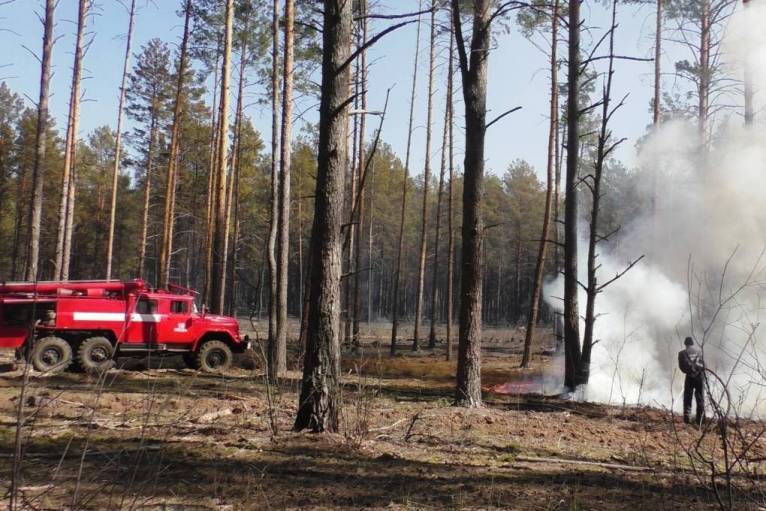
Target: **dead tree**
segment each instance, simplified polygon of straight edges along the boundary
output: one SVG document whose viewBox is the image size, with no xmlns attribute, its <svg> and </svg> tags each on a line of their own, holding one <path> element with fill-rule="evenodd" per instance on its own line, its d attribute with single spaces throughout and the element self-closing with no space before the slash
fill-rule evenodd
<svg viewBox="0 0 766 511">
<path fill-rule="evenodd" d="M 53 31 L 56 0 L 46 0 L 43 25 L 44 29 L 41 62 L 40 92 L 37 108 L 38 112 L 36 129 L 35 154 L 32 176 L 32 193 L 29 213 L 27 241 L 28 245 L 27 255 L 26 280 L 31 281 L 37 280 L 39 269 L 39 255 L 43 197 L 44 173 L 48 123 L 48 109 L 52 51 L 54 42 Z"/>
<path fill-rule="evenodd" d="M 392 323 L 390 355 L 394 356 L 396 352 L 399 319 L 401 274 L 403 270 L 404 235 L 407 201 L 407 193 L 409 177 L 409 167 L 411 150 L 415 101 L 417 84 L 421 23 L 421 18 L 419 14 L 417 21 L 416 41 L 414 62 L 413 67 L 409 114 L 408 131 L 403 178 L 401 211 L 396 259 L 392 305 Z"/>
<path fill-rule="evenodd" d="M 227 254 L 225 250 L 227 233 L 226 224 L 227 142 L 229 126 L 228 118 L 231 58 L 232 48 L 233 16 L 234 7 L 233 0 L 226 0 L 226 26 L 225 31 L 221 91 L 218 150 L 215 174 L 215 188 L 214 192 L 215 208 L 212 254 L 213 260 L 213 276 L 211 284 L 211 310 L 216 313 L 222 313 L 224 309 Z"/>
<path fill-rule="evenodd" d="M 192 13 L 192 0 L 186 0 L 184 30 L 181 44 L 174 102 L 174 107 L 170 146 L 166 179 L 166 186 L 163 221 L 163 231 L 160 249 L 160 273 L 158 281 L 159 288 L 167 289 L 170 276 L 174 228 L 177 174 L 178 174 L 177 164 L 180 145 L 180 134 L 183 118 L 184 92 L 187 63 L 187 55 L 190 21 Z"/>
<path fill-rule="evenodd" d="M 578 384 L 587 384 L 589 380 L 592 347 L 594 343 L 594 329 L 596 318 L 595 304 L 597 296 L 609 285 L 621 277 L 641 260 L 643 256 L 629 263 L 626 268 L 605 282 L 599 283 L 597 273 L 600 266 L 597 262 L 598 256 L 598 244 L 607 240 L 616 232 L 600 234 L 600 220 L 603 178 L 605 163 L 613 152 L 625 139 L 615 140 L 608 125 L 616 111 L 623 106 L 625 98 L 613 106 L 611 101 L 615 56 L 614 47 L 617 24 L 617 0 L 613 0 L 611 23 L 608 38 L 609 43 L 608 64 L 600 103 L 601 115 L 593 173 L 583 177 L 582 181 L 590 190 L 592 197 L 589 232 L 587 264 L 587 281 L 584 287 L 587 299 L 584 321 L 585 325 L 580 363 L 577 373 Z"/>
<path fill-rule="evenodd" d="M 79 0 L 77 30 L 75 42 L 74 60 L 70 96 L 69 109 L 65 144 L 64 165 L 62 176 L 59 213 L 54 268 L 54 280 L 68 280 L 71 245 L 67 238 L 71 235 L 71 225 L 73 221 L 74 209 L 76 160 L 77 136 L 79 118 L 80 90 L 86 21 L 90 5 L 89 0 Z"/>
<path fill-rule="evenodd" d="M 571 390 L 579 384 L 577 372 L 580 366 L 581 352 L 579 324 L 578 289 L 578 216 L 579 204 L 578 191 L 580 147 L 580 136 L 579 123 L 581 114 L 579 106 L 580 76 L 581 71 L 580 44 L 580 2 L 575 0 L 569 3 L 568 34 L 569 38 L 568 57 L 567 133 L 566 190 L 564 229 L 565 233 L 564 248 L 564 332 L 565 354 L 565 372 L 564 385 Z"/>
<path fill-rule="evenodd" d="M 110 215 L 108 239 L 107 246 L 106 279 L 110 280 L 112 276 L 112 263 L 114 248 L 118 181 L 120 173 L 120 168 L 123 114 L 126 91 L 126 82 L 128 74 L 131 48 L 135 17 L 136 0 L 132 0 L 129 12 L 129 21 L 122 77 L 120 89 L 115 146 L 114 163 L 112 175 L 110 206 Z"/>
<path fill-rule="evenodd" d="M 557 134 L 559 127 L 558 113 L 559 109 L 558 92 L 558 51 L 559 1 L 556 0 L 553 6 L 551 16 L 551 43 L 550 66 L 551 79 L 550 86 L 550 99 L 548 143 L 546 173 L 546 197 L 542 230 L 538 250 L 533 287 L 521 365 L 522 368 L 529 368 L 531 352 L 531 346 L 538 317 L 544 278 L 547 247 L 550 242 L 551 219 L 552 215 L 556 159 Z"/>
<path fill-rule="evenodd" d="M 487 71 L 491 38 L 492 0 L 474 0 L 473 25 L 470 47 L 466 47 L 462 27 L 459 0 L 452 0 L 453 20 L 465 108 L 465 129 L 466 133 L 464 167 L 463 211 L 461 273 L 461 293 L 458 360 L 455 401 L 458 406 L 478 407 L 482 405 L 481 386 L 482 284 L 482 255 L 481 246 L 484 227 L 482 213 L 484 169 L 484 145 L 487 126 L 486 113 Z"/>
<path fill-rule="evenodd" d="M 308 322 L 308 331 L 301 389 L 294 430 L 309 429 L 315 432 L 336 431 L 338 427 L 340 355 L 340 320 L 341 236 L 343 181 L 346 153 L 348 98 L 352 36 L 352 3 L 345 0 L 323 0 L 323 46 L 317 178 L 314 221 L 312 232 L 310 303 Z"/>
<path fill-rule="evenodd" d="M 293 80 L 294 72 L 294 4 L 293 0 L 286 0 L 284 15 L 284 47 L 282 108 L 280 154 L 279 201 L 278 233 L 277 246 L 277 267 L 278 271 L 277 296 L 276 346 L 269 348 L 270 358 L 269 375 L 272 380 L 286 371 L 287 313 L 289 254 L 290 202 L 290 178 Z"/>
<path fill-rule="evenodd" d="M 419 348 L 421 318 L 425 279 L 427 243 L 428 215 L 428 197 L 430 180 L 431 164 L 430 157 L 432 137 L 433 95 L 435 68 L 436 14 L 436 2 L 432 0 L 431 5 L 431 14 L 429 48 L 429 69 L 427 95 L 427 111 L 425 157 L 423 183 L 423 194 L 418 267 L 418 277 L 416 295 L 414 331 L 413 337 L 412 350 L 416 352 Z"/>
</svg>

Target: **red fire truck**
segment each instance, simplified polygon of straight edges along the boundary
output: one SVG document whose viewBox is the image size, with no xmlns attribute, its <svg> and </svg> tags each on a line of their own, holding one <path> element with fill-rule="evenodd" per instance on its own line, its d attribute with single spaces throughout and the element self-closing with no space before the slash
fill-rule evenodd
<svg viewBox="0 0 766 511">
<path fill-rule="evenodd" d="M 36 370 L 49 373 L 63 371 L 71 365 L 82 370 L 100 370 L 110 366 L 114 357 L 181 354 L 189 367 L 207 372 L 219 372 L 230 366 L 234 353 L 241 353 L 250 347 L 249 338 L 240 336 L 238 323 L 234 318 L 197 311 L 194 301 L 194 291 L 171 285 L 169 290 L 150 289 L 143 280 L 128 281 L 82 281 L 19 283 L 0 283 L 0 348 L 15 348 L 29 359 Z"/>
</svg>

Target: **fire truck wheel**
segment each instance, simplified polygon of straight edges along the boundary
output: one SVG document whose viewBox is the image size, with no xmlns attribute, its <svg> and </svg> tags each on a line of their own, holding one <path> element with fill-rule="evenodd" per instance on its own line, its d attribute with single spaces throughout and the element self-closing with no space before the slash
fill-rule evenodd
<svg viewBox="0 0 766 511">
<path fill-rule="evenodd" d="M 42 372 L 54 374 L 64 371 L 68 367 L 72 361 L 72 350 L 70 345 L 63 339 L 54 336 L 50 336 L 37 340 L 31 355 L 31 361 L 35 370 Z"/>
<path fill-rule="evenodd" d="M 106 370 L 112 367 L 112 362 L 114 349 L 110 341 L 104 337 L 90 337 L 82 342 L 77 351 L 77 363 L 85 372 L 98 372 Z"/>
<path fill-rule="evenodd" d="M 223 342 L 215 340 L 205 342 L 196 353 L 197 365 L 201 371 L 209 373 L 216 373 L 224 371 L 230 367 L 233 359 L 233 355 L 231 349 Z"/>
</svg>

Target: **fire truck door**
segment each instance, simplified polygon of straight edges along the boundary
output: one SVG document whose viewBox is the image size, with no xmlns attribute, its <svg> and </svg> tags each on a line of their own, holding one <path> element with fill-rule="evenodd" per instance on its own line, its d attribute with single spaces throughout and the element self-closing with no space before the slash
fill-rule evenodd
<svg viewBox="0 0 766 511">
<path fill-rule="evenodd" d="M 183 344 L 192 343 L 194 340 L 193 325 L 191 311 L 192 300 L 188 299 L 174 299 L 170 300 L 163 300 L 159 307 L 163 317 L 163 321 L 158 325 L 158 342 L 163 343 Z"/>
<path fill-rule="evenodd" d="M 141 295 L 137 300 L 134 312 L 128 318 L 128 324 L 126 342 L 151 345 L 158 343 L 157 332 L 157 327 L 160 323 L 161 316 L 158 312 L 158 301 Z"/>
</svg>

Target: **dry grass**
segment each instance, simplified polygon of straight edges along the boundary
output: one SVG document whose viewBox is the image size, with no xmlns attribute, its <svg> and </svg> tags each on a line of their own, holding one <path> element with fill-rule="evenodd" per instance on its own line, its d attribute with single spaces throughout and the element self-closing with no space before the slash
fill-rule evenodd
<svg viewBox="0 0 766 511">
<path fill-rule="evenodd" d="M 664 411 L 612 407 L 564 401 L 552 397 L 486 395 L 487 407 L 476 411 L 450 407 L 454 364 L 444 361 L 441 351 L 410 353 L 391 359 L 369 342 L 363 351 L 345 360 L 343 431 L 332 436 L 290 432 L 296 407 L 298 371 L 291 371 L 269 403 L 261 372 L 236 369 L 223 376 L 207 376 L 183 369 L 113 370 L 96 406 L 95 382 L 82 375 L 33 376 L 28 394 L 22 491 L 29 509 L 69 507 L 87 437 L 77 509 L 280 509 L 284 508 L 359 509 L 528 509 L 551 510 L 592 509 L 715 509 L 711 494 L 689 470 L 681 446 L 696 439 L 695 432 L 673 421 Z M 549 360 L 538 353 L 533 370 L 518 370 L 518 348 L 509 342 L 488 342 L 484 360 L 484 381 L 491 384 L 542 373 Z M 0 373 L 0 480 L 8 481 L 19 371 Z M 738 509 L 756 509 L 761 500 L 760 487 L 739 483 Z M 643 468 L 650 471 L 618 470 L 601 466 L 538 461 L 540 457 Z M 757 444 L 756 455 L 766 455 L 766 445 Z"/>
</svg>

